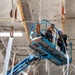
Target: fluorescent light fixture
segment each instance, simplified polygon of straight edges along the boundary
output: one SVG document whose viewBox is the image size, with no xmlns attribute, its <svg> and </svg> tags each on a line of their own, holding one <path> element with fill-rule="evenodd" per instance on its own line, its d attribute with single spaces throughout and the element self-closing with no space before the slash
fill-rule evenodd
<svg viewBox="0 0 75 75">
<path fill-rule="evenodd" d="M 10 32 L 0 32 L 0 37 L 10 37 Z M 23 36 L 22 32 L 14 32 L 14 36 L 13 34 L 14 37 L 19 37 Z"/>
</svg>

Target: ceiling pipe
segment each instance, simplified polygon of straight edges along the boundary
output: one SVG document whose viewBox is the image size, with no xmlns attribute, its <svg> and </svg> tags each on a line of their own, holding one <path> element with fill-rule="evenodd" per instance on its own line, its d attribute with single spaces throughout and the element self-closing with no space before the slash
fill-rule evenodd
<svg viewBox="0 0 75 75">
<path fill-rule="evenodd" d="M 39 17 L 38 18 L 40 24 L 41 21 L 41 4 L 42 0 L 39 0 Z"/>
<path fill-rule="evenodd" d="M 62 26 L 62 31 L 64 34 L 65 28 L 65 0 L 62 0 L 62 7 L 61 12 L 61 16 L 62 22 L 61 20 Z"/>
<path fill-rule="evenodd" d="M 8 68 L 9 66 L 9 62 L 11 53 L 13 40 L 14 27 L 15 19 L 15 0 L 12 0 L 12 17 L 11 26 L 12 24 L 11 28 L 10 35 L 8 43 L 6 50 L 6 53 L 4 63 L 3 71 L 3 75 L 7 75 Z"/>
</svg>

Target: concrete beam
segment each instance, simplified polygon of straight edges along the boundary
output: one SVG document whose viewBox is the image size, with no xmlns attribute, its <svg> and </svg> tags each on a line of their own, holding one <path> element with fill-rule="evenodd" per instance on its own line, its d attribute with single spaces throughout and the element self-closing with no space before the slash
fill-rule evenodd
<svg viewBox="0 0 75 75">
<path fill-rule="evenodd" d="M 23 23 L 24 28 L 26 32 L 26 38 L 29 39 L 29 33 L 27 27 L 25 20 L 23 8 L 21 3 L 20 0 L 18 0 L 18 4 L 21 15 L 21 16 Z"/>
</svg>

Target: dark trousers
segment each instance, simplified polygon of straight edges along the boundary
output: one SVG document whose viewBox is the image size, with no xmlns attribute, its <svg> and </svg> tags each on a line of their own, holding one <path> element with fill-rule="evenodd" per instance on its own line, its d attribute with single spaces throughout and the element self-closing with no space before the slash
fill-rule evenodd
<svg viewBox="0 0 75 75">
<path fill-rule="evenodd" d="M 47 32 L 46 37 L 47 40 L 48 38 L 48 41 L 52 42 L 53 41 L 53 37 L 49 34 Z M 44 37 L 45 37 L 45 35 L 41 33 L 41 36 Z"/>
<path fill-rule="evenodd" d="M 47 33 L 46 35 L 46 39 L 48 39 L 51 43 L 53 41 L 53 37 L 51 36 L 52 34 L 51 35 Z"/>
<path fill-rule="evenodd" d="M 64 46 L 62 46 L 60 47 L 60 51 L 61 51 L 66 54 L 66 51 Z"/>
</svg>

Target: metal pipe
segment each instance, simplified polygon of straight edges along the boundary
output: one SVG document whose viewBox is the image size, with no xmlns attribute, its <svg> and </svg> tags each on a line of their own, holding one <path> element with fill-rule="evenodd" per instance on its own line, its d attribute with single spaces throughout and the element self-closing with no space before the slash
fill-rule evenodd
<svg viewBox="0 0 75 75">
<path fill-rule="evenodd" d="M 70 73 L 75 70 L 75 65 L 73 63 L 72 66 L 73 68 L 70 72 Z"/>
<path fill-rule="evenodd" d="M 2 38 L 1 39 L 2 43 L 6 49 L 6 46 Z"/>
<path fill-rule="evenodd" d="M 48 69 L 48 60 L 46 58 L 46 73 Z"/>
<path fill-rule="evenodd" d="M 39 10 L 39 17 L 38 18 L 40 24 L 41 21 L 41 1 L 43 0 L 39 0 L 39 7 L 40 5 Z"/>
<path fill-rule="evenodd" d="M 13 30 L 11 29 L 10 33 L 12 33 L 12 36 L 9 37 L 8 45 L 6 50 L 6 54 L 5 58 L 4 63 L 3 75 L 6 75 L 8 70 L 8 68 L 10 57 L 11 51 L 13 40 L 13 34 L 14 28 Z M 15 0 L 12 0 L 12 20 L 11 23 L 13 27 L 15 20 Z"/>
<path fill-rule="evenodd" d="M 8 70 L 8 68 L 10 57 L 11 51 L 13 40 L 13 38 L 9 37 L 8 45 L 6 50 L 6 54 L 4 62 L 3 75 L 6 75 Z"/>
<path fill-rule="evenodd" d="M 12 64 L 11 75 L 13 74 L 13 70 L 15 58 L 15 52 L 14 54 Z"/>
<path fill-rule="evenodd" d="M 13 26 L 15 19 L 15 0 L 12 0 L 12 21 L 11 22 Z"/>
<path fill-rule="evenodd" d="M 28 1 L 29 6 L 31 14 L 32 20 L 34 23 L 34 19 L 32 10 L 30 2 Z"/>
<path fill-rule="evenodd" d="M 64 33 L 65 21 L 64 22 L 65 18 L 65 14 L 64 16 L 65 12 L 65 0 L 62 0 L 62 5 L 61 16 L 62 21 L 63 19 L 62 24 L 62 32 Z"/>
</svg>

